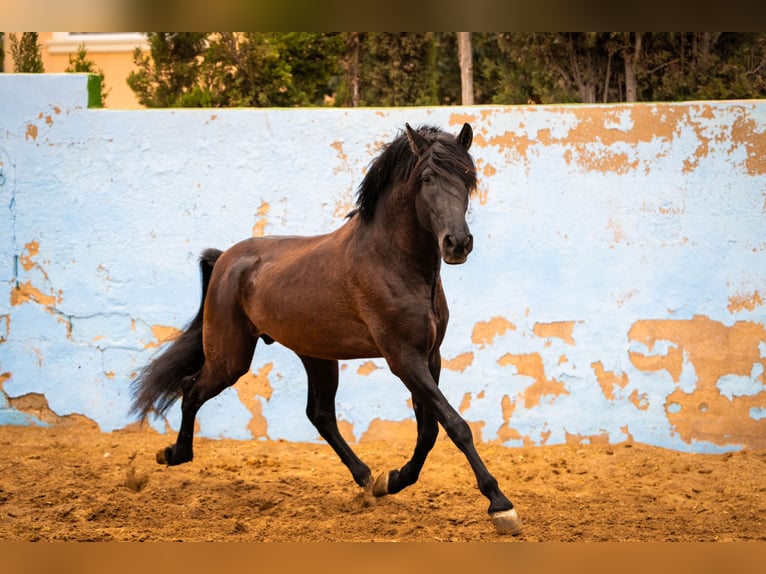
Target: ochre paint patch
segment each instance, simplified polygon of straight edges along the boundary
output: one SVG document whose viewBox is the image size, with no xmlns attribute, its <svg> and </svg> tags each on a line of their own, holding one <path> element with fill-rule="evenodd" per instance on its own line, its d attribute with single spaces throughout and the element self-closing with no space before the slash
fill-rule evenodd
<svg viewBox="0 0 766 574">
<path fill-rule="evenodd" d="M 32 259 L 39 254 L 39 243 L 33 240 L 25 244 L 26 253 L 19 256 L 19 261 L 23 268 L 28 271 L 35 267 L 36 263 Z"/>
<path fill-rule="evenodd" d="M 462 414 L 470 408 L 472 396 L 470 392 L 466 392 L 463 397 L 459 406 L 458 411 Z"/>
<path fill-rule="evenodd" d="M 338 428 L 341 435 L 347 443 L 352 443 L 356 442 L 353 424 L 347 421 L 338 418 L 337 422 Z"/>
<path fill-rule="evenodd" d="M 476 122 L 476 117 L 474 114 L 462 113 L 451 113 L 449 120 L 449 126 L 457 126 L 462 128 L 462 125 L 465 123 L 471 124 L 474 129 L 476 127 L 472 125 Z"/>
<path fill-rule="evenodd" d="M 632 404 L 639 410 L 643 411 L 648 410 L 649 405 L 648 396 L 646 393 L 639 394 L 636 388 L 631 394 L 629 398 Z"/>
<path fill-rule="evenodd" d="M 730 296 L 728 300 L 729 302 L 727 307 L 730 313 L 734 313 L 745 310 L 752 311 L 757 307 L 763 305 L 763 301 L 758 290 L 750 294 L 738 294 Z"/>
<path fill-rule="evenodd" d="M 498 440 L 501 444 L 511 440 L 518 440 L 522 438 L 521 434 L 515 429 L 510 426 L 511 419 L 516 407 L 516 401 L 511 399 L 508 395 L 504 395 L 501 400 L 503 423 L 497 432 Z"/>
<path fill-rule="evenodd" d="M 252 229 L 252 237 L 261 237 L 265 235 L 265 228 L 268 223 L 267 215 L 268 215 L 270 207 L 268 203 L 264 201 L 259 207 L 256 213 L 257 218 L 255 223 Z"/>
<path fill-rule="evenodd" d="M 558 338 L 571 345 L 575 345 L 575 341 L 573 337 L 573 332 L 575 321 L 560 321 L 562 322 L 540 323 L 536 323 L 533 328 L 534 334 L 542 338 Z"/>
<path fill-rule="evenodd" d="M 709 124 L 699 120 L 714 118 L 713 108 L 708 104 L 690 105 L 674 105 L 636 104 L 608 107 L 583 107 L 575 110 L 562 106 L 547 106 L 546 112 L 577 120 L 568 130 L 554 136 L 549 128 L 540 129 L 533 133 L 507 131 L 488 138 L 474 137 L 478 144 L 495 146 L 528 164 L 530 148 L 557 146 L 564 150 L 564 161 L 588 171 L 623 174 L 642 169 L 647 174 L 654 158 L 630 157 L 628 150 L 634 150 L 641 144 L 656 142 L 669 145 L 688 127 L 694 131 L 699 143 L 684 163 L 684 171 L 696 170 L 701 159 L 709 154 L 711 138 L 705 135 Z M 766 173 L 766 154 L 764 150 L 764 134 L 756 132 L 756 122 L 749 118 L 740 118 L 732 130 L 731 138 L 744 145 L 748 152 L 747 169 L 752 174 Z M 624 129 L 607 127 L 611 125 L 621 125 L 627 117 L 631 125 Z M 524 114 L 540 113 L 534 107 L 524 109 Z"/>
<path fill-rule="evenodd" d="M 466 352 L 461 354 L 460 354 L 450 360 L 442 359 L 442 367 L 448 370 L 462 372 L 467 368 L 472 365 L 474 358 L 474 352 Z"/>
<path fill-rule="evenodd" d="M 671 376 L 674 382 L 679 383 L 682 371 L 684 358 L 682 350 L 676 347 L 671 347 L 665 355 L 645 355 L 641 353 L 630 351 L 629 356 L 632 364 L 638 369 L 644 371 L 655 371 L 666 370 Z M 652 342 L 651 351 L 654 342 Z"/>
<path fill-rule="evenodd" d="M 19 283 L 16 287 L 11 290 L 11 305 L 19 305 L 31 301 L 39 304 L 51 309 L 62 301 L 62 295 L 60 291 L 58 295 L 45 294 L 31 284 L 31 280 L 23 283 Z"/>
<path fill-rule="evenodd" d="M 569 393 L 566 389 L 564 383 L 555 379 L 549 379 L 546 375 L 542 358 L 539 353 L 516 355 L 507 353 L 498 360 L 498 364 L 502 366 L 515 366 L 519 375 L 527 376 L 534 379 L 534 383 L 526 388 L 523 395 L 525 409 L 530 409 L 540 404 L 543 396 L 555 397 Z"/>
<path fill-rule="evenodd" d="M 743 114 L 734 121 L 731 130 L 731 139 L 734 144 L 739 144 L 745 148 L 747 155 L 745 162 L 745 166 L 749 175 L 754 176 L 766 174 L 766 132 L 762 131 L 757 131 L 758 125 L 753 118 Z"/>
<path fill-rule="evenodd" d="M 34 124 L 28 122 L 25 134 L 25 139 L 27 140 L 31 139 L 36 140 L 38 133 L 38 127 Z"/>
<path fill-rule="evenodd" d="M 146 344 L 144 348 L 155 348 L 175 339 L 183 332 L 175 327 L 160 325 L 153 325 L 151 328 L 152 333 L 156 340 Z"/>
<path fill-rule="evenodd" d="M 343 163 L 347 163 L 348 158 L 347 154 L 343 150 L 343 143 L 340 141 L 336 141 L 331 144 L 332 148 L 336 150 L 338 157 Z"/>
<path fill-rule="evenodd" d="M 415 420 L 389 421 L 384 421 L 378 417 L 370 422 L 368 428 L 362 435 L 359 440 L 360 443 L 366 442 L 387 441 L 394 442 L 401 441 L 405 442 L 414 440 L 417 435 L 417 430 Z"/>
<path fill-rule="evenodd" d="M 600 433 L 591 435 L 575 434 L 569 433 L 565 431 L 565 441 L 566 443 L 574 446 L 583 444 L 598 445 L 606 445 L 610 444 L 609 438 L 609 434 L 606 430 Z"/>
<path fill-rule="evenodd" d="M 247 426 L 254 438 L 268 438 L 268 422 L 263 413 L 263 405 L 259 397 L 268 401 L 272 397 L 273 390 L 269 379 L 269 375 L 273 369 L 273 363 L 267 363 L 259 369 L 257 373 L 249 371 L 238 380 L 234 387 L 241 402 L 251 412 L 251 418 Z"/>
<path fill-rule="evenodd" d="M 665 356 L 665 363 L 674 362 L 677 373 L 673 379 L 678 382 L 680 375 L 679 357 L 685 355 L 695 370 L 697 383 L 693 391 L 687 393 L 679 387 L 667 396 L 665 404 L 668 420 L 684 442 L 705 441 L 720 445 L 740 445 L 756 449 L 766 448 L 766 419 L 755 420 L 750 413 L 752 408 L 763 408 L 766 403 L 766 385 L 759 393 L 735 395 L 730 399 L 722 394 L 717 386 L 719 380 L 726 375 L 749 377 L 756 365 L 766 368 L 766 358 L 761 357 L 760 345 L 766 343 L 766 329 L 757 322 L 739 321 L 730 327 L 704 316 L 696 316 L 690 320 L 648 320 L 635 322 L 629 333 L 629 340 L 642 342 L 652 348 L 657 341 L 669 341 L 677 346 L 672 360 Z M 660 365 L 650 363 L 651 356 L 636 361 L 632 352 L 631 359 L 637 369 L 653 371 Z M 757 381 L 763 386 L 764 382 L 762 375 Z"/>
<path fill-rule="evenodd" d="M 381 369 L 372 361 L 367 361 L 360 365 L 357 370 L 357 373 L 362 376 L 367 376 L 377 369 Z"/>
<path fill-rule="evenodd" d="M 480 321 L 475 324 L 472 333 L 472 343 L 479 345 L 483 348 L 487 345 L 491 345 L 494 341 L 495 337 L 500 336 L 511 330 L 516 330 L 516 326 L 506 319 L 500 316 L 496 316 L 488 321 Z"/>
<path fill-rule="evenodd" d="M 602 362 L 598 361 L 591 364 L 603 393 L 606 399 L 610 401 L 614 401 L 615 397 L 614 391 L 615 387 L 625 388 L 629 381 L 626 373 L 622 373 L 619 377 L 614 371 L 605 371 Z"/>
<path fill-rule="evenodd" d="M 37 393 L 28 393 L 18 397 L 9 397 L 8 402 L 12 408 L 33 416 L 44 423 L 58 427 L 73 427 L 86 429 L 96 431 L 101 430 L 96 422 L 81 414 L 74 414 L 61 416 L 56 413 L 50 408 L 46 398 L 43 394 Z"/>
</svg>

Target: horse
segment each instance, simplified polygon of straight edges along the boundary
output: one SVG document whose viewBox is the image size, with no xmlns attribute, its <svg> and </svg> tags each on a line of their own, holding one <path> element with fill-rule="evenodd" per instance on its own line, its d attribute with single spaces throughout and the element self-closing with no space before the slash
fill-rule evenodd
<svg viewBox="0 0 766 574">
<path fill-rule="evenodd" d="M 357 190 L 355 207 L 335 231 L 318 236 L 265 236 L 240 241 L 226 250 L 206 249 L 201 256 L 202 299 L 196 316 L 174 341 L 138 373 L 132 384 L 132 412 L 144 420 L 151 411 L 162 416 L 180 396 L 182 419 L 175 444 L 156 453 L 159 464 L 176 465 L 192 461 L 195 418 L 201 406 L 248 373 L 257 342 L 279 343 L 299 355 L 308 378 L 307 417 L 371 498 L 394 494 L 415 483 L 436 440 L 440 424 L 471 466 L 482 494 L 489 500 L 488 514 L 498 533 L 515 535 L 522 531 L 521 519 L 476 450 L 469 425 L 450 404 L 438 386 L 441 367 L 440 347 L 446 332 L 449 312 L 440 274 L 441 264 L 464 264 L 473 248 L 473 239 L 466 221 L 469 200 L 477 188 L 476 168 L 469 149 L 473 140 L 473 129 L 467 122 L 456 136 L 429 124 L 414 129 L 407 123 L 373 160 Z M 412 457 L 401 468 L 382 473 L 373 481 L 370 468 L 358 458 L 338 430 L 335 408 L 340 360 L 382 357 L 411 394 L 418 433 Z"/>
</svg>

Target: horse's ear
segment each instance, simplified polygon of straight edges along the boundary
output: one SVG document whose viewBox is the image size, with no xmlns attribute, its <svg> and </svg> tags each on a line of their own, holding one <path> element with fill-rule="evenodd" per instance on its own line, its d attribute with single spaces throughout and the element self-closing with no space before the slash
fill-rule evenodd
<svg viewBox="0 0 766 574">
<path fill-rule="evenodd" d="M 470 148 L 472 141 L 473 137 L 473 133 L 472 128 L 469 123 L 464 123 L 463 127 L 457 138 L 458 143 L 462 146 L 467 150 Z"/>
<path fill-rule="evenodd" d="M 409 143 L 413 153 L 419 157 L 426 151 L 429 146 L 428 140 L 421 134 L 412 129 L 410 125 L 406 122 L 405 127 Z"/>
</svg>

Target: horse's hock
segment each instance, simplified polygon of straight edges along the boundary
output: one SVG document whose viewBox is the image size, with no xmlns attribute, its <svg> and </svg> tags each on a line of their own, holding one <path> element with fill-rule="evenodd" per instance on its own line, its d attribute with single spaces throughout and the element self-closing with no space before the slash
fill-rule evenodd
<svg viewBox="0 0 766 574">
<path fill-rule="evenodd" d="M 0 193 L 7 208 L 0 215 L 3 236 L 0 317 L 0 424 L 38 425 L 85 421 L 105 432 L 130 427 L 128 382 L 185 323 L 199 304 L 196 259 L 205 247 L 225 248 L 248 236 L 328 233 L 342 224 L 370 160 L 405 125 L 436 124 L 455 134 L 466 121 L 474 127 L 473 151 L 480 182 L 467 219 L 475 241 L 467 264 L 441 270 L 451 313 L 442 353 L 441 390 L 472 428 L 475 442 L 513 446 L 642 443 L 683 451 L 709 452 L 766 447 L 764 198 L 766 183 L 766 101 L 589 106 L 458 107 L 369 110 L 108 110 L 87 108 L 87 76 L 1 74 L 0 79 Z M 316 442 L 319 435 L 304 417 L 305 377 L 301 363 L 279 345 L 263 345 L 247 375 L 200 411 L 196 432 L 201 436 Z M 341 362 L 337 409 L 341 433 L 352 445 L 383 436 L 412 443 L 415 425 L 409 395 L 378 358 Z M 160 433 L 178 430 L 178 406 L 149 424 Z"/>
</svg>

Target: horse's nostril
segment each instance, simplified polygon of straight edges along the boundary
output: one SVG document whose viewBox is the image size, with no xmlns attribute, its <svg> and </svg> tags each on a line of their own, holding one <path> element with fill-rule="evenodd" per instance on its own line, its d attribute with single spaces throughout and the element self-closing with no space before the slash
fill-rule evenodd
<svg viewBox="0 0 766 574">
<path fill-rule="evenodd" d="M 473 247 L 473 235 L 469 234 L 466 241 L 465 245 L 465 249 L 466 253 L 470 253 L 472 251 Z"/>
<path fill-rule="evenodd" d="M 457 246 L 457 241 L 455 237 L 451 235 L 446 235 L 444 239 L 444 246 L 446 250 L 450 252 L 454 251 Z"/>
</svg>

